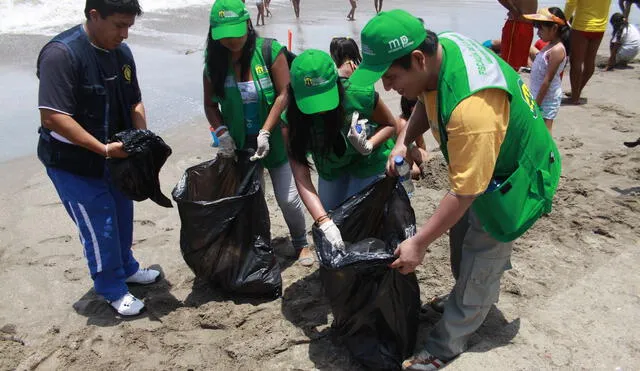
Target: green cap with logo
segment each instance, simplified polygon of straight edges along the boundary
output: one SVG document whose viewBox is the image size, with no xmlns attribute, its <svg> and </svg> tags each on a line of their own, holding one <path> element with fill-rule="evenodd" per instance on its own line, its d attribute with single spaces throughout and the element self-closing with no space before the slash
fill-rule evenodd
<svg viewBox="0 0 640 371">
<path fill-rule="evenodd" d="M 297 105 L 301 112 L 305 114 L 313 114 L 335 109 L 339 103 L 339 94 L 337 85 L 338 73 L 336 66 L 329 54 L 323 51 L 315 49 L 308 49 L 296 57 L 293 62 L 290 69 L 291 77 L 291 84 Z"/>
<path fill-rule="evenodd" d="M 246 21 L 251 17 L 244 3 L 240 0 L 216 0 L 212 7 L 210 15 L 211 36 L 213 40 L 219 40 L 224 38 L 241 37 L 247 33 L 247 28 Z"/>
<path fill-rule="evenodd" d="M 361 39 L 363 60 L 349 80 L 353 85 L 368 86 L 374 84 L 387 70 L 391 65 L 393 61 L 408 54 L 417 48 L 426 39 L 426 33 L 423 23 L 417 18 L 403 10 L 396 9 L 379 13 L 367 23 L 361 32 Z"/>
</svg>

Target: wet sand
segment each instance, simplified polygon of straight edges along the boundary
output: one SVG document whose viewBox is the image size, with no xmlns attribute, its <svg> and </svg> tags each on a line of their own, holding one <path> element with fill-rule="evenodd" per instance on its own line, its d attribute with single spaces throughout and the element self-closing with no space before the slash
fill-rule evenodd
<svg viewBox="0 0 640 371">
<path fill-rule="evenodd" d="M 201 76 L 203 53 L 208 26 L 209 6 L 193 6 L 170 11 L 145 13 L 132 28 L 128 42 L 133 51 L 140 74 L 139 78 L 151 128 L 159 132 L 194 120 L 201 115 Z M 0 90 L 0 131 L 7 134 L 0 136 L 0 162 L 35 153 L 36 133 L 39 122 L 37 99 L 38 82 L 35 73 L 37 56 L 41 48 L 53 35 L 20 35 L 9 34 L 0 36 L 0 79 L 7 88 Z M 309 48 L 327 50 L 332 36 L 349 36 L 359 41 L 359 31 L 374 14 L 373 1 L 360 1 L 355 21 L 347 22 L 345 18 L 350 8 L 346 0 L 328 0 L 316 5 L 308 0 L 302 2 L 301 18 L 296 21 L 289 1 L 272 2 L 273 17 L 267 18 L 267 24 L 257 28 L 259 35 L 276 38 L 286 45 L 288 29 L 293 33 L 292 48 L 296 53 Z M 455 30 L 482 40 L 499 37 L 505 12 L 494 0 L 444 0 L 425 2 L 421 0 L 409 0 L 402 3 L 402 7 L 424 18 L 428 27 L 436 31 Z M 248 5 L 254 21 L 257 13 L 254 3 L 250 1 Z M 385 9 L 397 7 L 397 3 L 386 0 Z M 541 4 L 551 3 L 545 0 Z"/>
<path fill-rule="evenodd" d="M 32 155 L 0 163 L 0 283 L 0 369 L 38 370 L 133 369 L 181 369 L 360 370 L 342 346 L 331 339 L 331 311 L 322 294 L 317 268 L 303 268 L 288 258 L 287 229 L 268 184 L 266 196 L 271 212 L 273 244 L 283 267 L 284 297 L 270 302 L 234 302 L 198 281 L 181 258 L 179 246 L 180 221 L 176 209 L 164 209 L 148 201 L 136 204 L 134 252 L 141 263 L 162 270 L 165 280 L 151 286 L 131 288 L 134 294 L 143 299 L 149 311 L 133 320 L 120 320 L 93 291 L 78 237 L 41 165 Z M 552 213 L 516 242 L 512 260 L 514 268 L 503 277 L 500 300 L 470 343 L 470 350 L 450 364 L 451 370 L 501 369 L 635 369 L 640 362 L 640 324 L 637 319 L 640 308 L 640 233 L 640 151 L 623 147 L 622 142 L 640 137 L 637 125 L 640 65 L 634 63 L 629 69 L 597 73 L 585 91 L 587 106 L 562 106 L 553 133 L 562 153 L 563 175 Z M 166 128 L 162 135 L 174 152 L 160 174 L 163 191 L 168 195 L 185 168 L 211 158 L 215 154 L 208 146 L 207 124 L 198 109 L 196 78 L 186 73 L 197 64 L 184 51 L 195 46 L 186 35 L 185 42 L 163 52 L 176 58 L 172 65 L 176 78 L 159 83 L 163 88 L 143 86 L 143 93 L 149 100 L 149 117 L 159 115 L 150 109 L 165 105 L 170 117 L 174 108 L 180 123 Z M 448 291 L 453 283 L 450 272 L 447 235 L 436 241 L 418 272 L 422 301 Z M 430 177 L 418 183 L 412 202 L 419 223 L 426 221 L 447 189 L 446 167 L 436 152 L 430 164 Z M 429 310 L 421 320 L 419 346 L 440 315 Z M 135 55 L 152 65 L 155 46 L 145 45 Z M 399 96 L 379 91 L 396 114 L 399 110 Z M 158 66 L 140 76 L 151 83 L 163 69 Z M 180 115 L 183 97 L 194 96 L 186 108 L 195 112 Z M 433 139 L 427 134 L 430 149 L 435 150 Z M 156 65 L 169 59 L 164 53 Z M 277 12 L 293 12 L 285 6 Z"/>
</svg>

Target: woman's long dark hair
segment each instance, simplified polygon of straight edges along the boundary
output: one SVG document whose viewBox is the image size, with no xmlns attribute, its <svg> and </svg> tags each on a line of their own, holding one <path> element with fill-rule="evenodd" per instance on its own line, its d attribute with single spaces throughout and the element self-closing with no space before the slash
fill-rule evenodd
<svg viewBox="0 0 640 371">
<path fill-rule="evenodd" d="M 287 111 L 287 121 L 289 129 L 289 139 L 288 148 L 290 157 L 297 162 L 311 168 L 307 155 L 313 140 L 313 116 L 318 115 L 324 120 L 324 141 L 323 148 L 325 154 L 331 151 L 340 156 L 345 153 L 346 147 L 341 131 L 345 121 L 343 104 L 344 100 L 344 87 L 338 78 L 339 105 L 333 110 L 321 114 L 309 115 L 302 113 L 298 108 L 293 90 L 289 83 L 288 90 L 289 103 Z"/>
<path fill-rule="evenodd" d="M 621 13 L 615 13 L 610 17 L 610 22 L 614 29 L 613 31 L 612 38 L 614 40 L 619 40 L 622 35 L 623 31 L 628 28 L 628 22 Z"/>
<path fill-rule="evenodd" d="M 349 60 L 353 61 L 357 65 L 361 64 L 362 58 L 357 43 L 353 39 L 346 37 L 336 37 L 331 40 L 330 47 L 330 54 L 335 63 L 338 67 Z"/>
<path fill-rule="evenodd" d="M 214 93 L 218 98 L 224 98 L 224 85 L 229 69 L 229 65 L 231 61 L 231 54 L 229 50 L 221 44 L 220 40 L 213 40 L 211 37 L 211 26 L 207 34 L 207 41 L 205 63 L 206 68 L 210 77 Z M 250 21 L 247 21 L 248 32 L 247 33 L 247 40 L 244 46 L 242 55 L 240 59 L 241 76 L 244 76 L 249 69 L 251 61 L 255 48 L 257 35 Z"/>
<path fill-rule="evenodd" d="M 548 12 L 561 19 L 565 21 L 565 25 L 556 25 L 559 27 L 559 31 L 560 39 L 564 46 L 568 56 L 570 52 L 570 36 L 571 28 L 563 12 L 560 8 L 556 7 L 550 7 Z"/>
</svg>

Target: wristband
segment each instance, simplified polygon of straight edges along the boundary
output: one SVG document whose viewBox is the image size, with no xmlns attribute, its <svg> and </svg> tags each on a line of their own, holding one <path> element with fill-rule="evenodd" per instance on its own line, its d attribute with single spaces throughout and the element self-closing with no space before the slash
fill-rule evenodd
<svg viewBox="0 0 640 371">
<path fill-rule="evenodd" d="M 223 130 L 227 130 L 228 132 L 228 130 L 227 126 L 223 125 L 219 126 L 218 128 L 214 130 L 214 134 L 217 136 L 218 136 L 219 132 Z"/>
<path fill-rule="evenodd" d="M 212 137 L 212 141 L 211 146 L 214 147 L 218 147 L 219 145 L 219 140 L 216 134 L 215 135 L 215 130 L 211 127 L 209 127 L 211 136 Z"/>
<path fill-rule="evenodd" d="M 325 220 L 329 219 L 331 218 L 327 215 L 329 214 L 324 214 L 316 219 L 314 223 L 317 226 L 319 226 L 321 222 Z"/>
<path fill-rule="evenodd" d="M 109 155 L 109 149 L 108 144 L 109 146 L 108 142 L 106 145 L 105 143 L 105 157 L 106 159 L 110 159 L 111 157 Z"/>
</svg>

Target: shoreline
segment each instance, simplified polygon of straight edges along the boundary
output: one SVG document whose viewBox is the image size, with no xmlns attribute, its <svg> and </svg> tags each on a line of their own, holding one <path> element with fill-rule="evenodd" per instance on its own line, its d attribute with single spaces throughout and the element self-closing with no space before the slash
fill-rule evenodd
<svg viewBox="0 0 640 371">
<path fill-rule="evenodd" d="M 269 302 L 237 302 L 197 280 L 182 258 L 180 247 L 181 222 L 177 208 L 165 209 L 149 201 L 135 202 L 133 251 L 142 266 L 162 270 L 163 280 L 147 287 L 131 287 L 132 294 L 144 301 L 148 311 L 140 317 L 125 320 L 115 317 L 108 305 L 95 294 L 75 226 L 61 204 L 55 190 L 34 153 L 0 162 L 4 182 L 0 183 L 0 295 L 0 359 L 0 369 L 47 370 L 125 369 L 130 368 L 168 369 L 363 370 L 340 344 L 332 340 L 332 309 L 323 294 L 318 265 L 307 269 L 286 256 L 290 251 L 287 228 L 266 175 L 265 199 L 270 210 L 271 242 L 282 269 L 283 297 Z M 629 68 L 606 73 L 598 69 L 585 89 L 586 106 L 562 106 L 552 132 L 561 153 L 562 175 L 551 213 L 540 219 L 531 230 L 515 242 L 511 261 L 513 267 L 502 278 L 499 303 L 492 307 L 485 323 L 470 339 L 469 350 L 449 364 L 447 370 L 504 369 L 635 369 L 640 362 L 640 322 L 636 321 L 640 308 L 640 151 L 623 147 L 622 142 L 640 137 L 637 82 L 640 78 L 640 63 Z M 215 156 L 201 104 L 199 54 L 184 56 L 186 45 L 197 41 L 204 18 L 193 9 L 192 19 L 175 20 L 176 24 L 190 23 L 194 38 L 186 36 L 154 55 L 164 36 L 142 40 L 142 59 L 154 67 L 141 70 L 141 78 L 155 83 L 142 88 L 143 99 L 156 99 L 161 109 L 148 110 L 150 130 L 157 131 L 174 151 L 159 173 L 162 192 L 168 196 L 186 169 Z M 422 303 L 449 291 L 454 283 L 450 270 L 449 241 L 445 234 L 431 245 L 429 254 L 416 272 Z M 438 153 L 433 155 L 427 178 L 416 182 L 412 205 L 419 226 L 429 218 L 448 189 L 447 167 Z M 328 7 L 338 4 L 319 20 L 302 19 L 300 28 L 312 24 L 294 45 L 319 45 L 334 34 L 315 35 L 321 22 L 342 25 L 335 32 L 360 27 L 365 13 L 356 13 L 357 22 L 342 22 L 349 3 L 327 0 Z M 419 322 L 417 350 L 441 316 L 428 308 Z M 399 95 L 375 86 L 393 113 L 399 112 Z M 265 34 L 297 25 L 278 21 L 264 28 Z M 19 103 L 15 91 L 4 91 L 6 106 Z M 278 9 L 279 17 L 291 19 L 292 10 L 288 2 Z M 436 147 L 431 134 L 424 134 L 429 150 Z M 600 55 L 608 55 L 608 39 L 601 44 Z M 171 121 L 165 130 L 157 130 L 162 120 Z M 153 82 L 157 74 L 165 74 L 167 81 Z M 359 2 L 362 7 L 373 9 L 373 3 Z M 568 79 L 565 73 L 563 88 L 568 91 Z M 308 229 L 312 218 L 305 212 Z M 424 0 L 407 0 L 412 5 Z M 170 22 L 167 16 L 157 22 Z"/>
<path fill-rule="evenodd" d="M 196 119 L 202 112 L 201 72 L 206 30 L 208 26 L 209 6 L 197 5 L 170 11 L 145 13 L 133 27 L 128 43 L 132 49 L 137 63 L 142 94 L 152 130 L 163 133 L 166 128 L 179 126 L 184 122 Z M 52 37 L 35 34 L 5 34 L 0 42 L 0 52 L 6 56 L 0 64 L 0 78 L 14 89 L 0 92 L 0 101 L 11 102 L 0 113 L 0 130 L 6 133 L 0 140 L 0 161 L 5 162 L 12 158 L 35 155 L 39 117 L 37 109 L 37 79 L 35 75 L 36 60 L 39 50 Z M 369 18 L 374 15 L 373 4 L 360 4 L 355 22 L 347 22 L 342 19 L 349 5 L 338 0 L 328 0 L 326 9 L 321 10 L 302 3 L 302 16 L 299 20 L 293 19 L 293 11 L 289 2 L 273 3 L 274 16 L 269 18 L 266 26 L 257 27 L 257 32 L 262 36 L 273 37 L 286 44 L 287 30 L 293 30 L 293 51 L 298 53 L 304 49 L 311 48 L 328 49 L 330 39 L 335 36 L 349 36 L 359 41 L 359 32 Z M 486 38 L 499 38 L 504 14 L 499 4 L 493 2 L 438 1 L 425 5 L 419 0 L 409 0 L 402 6 L 425 18 L 429 27 L 438 32 L 451 29 L 474 36 L 481 42 Z M 472 19 L 479 10 L 483 12 L 484 20 L 479 28 L 460 20 Z M 608 55 L 608 33 L 601 45 L 599 54 Z M 251 3 L 247 5 L 253 19 L 256 13 L 255 5 Z M 640 12 L 632 12 L 632 20 L 640 20 Z"/>
</svg>

